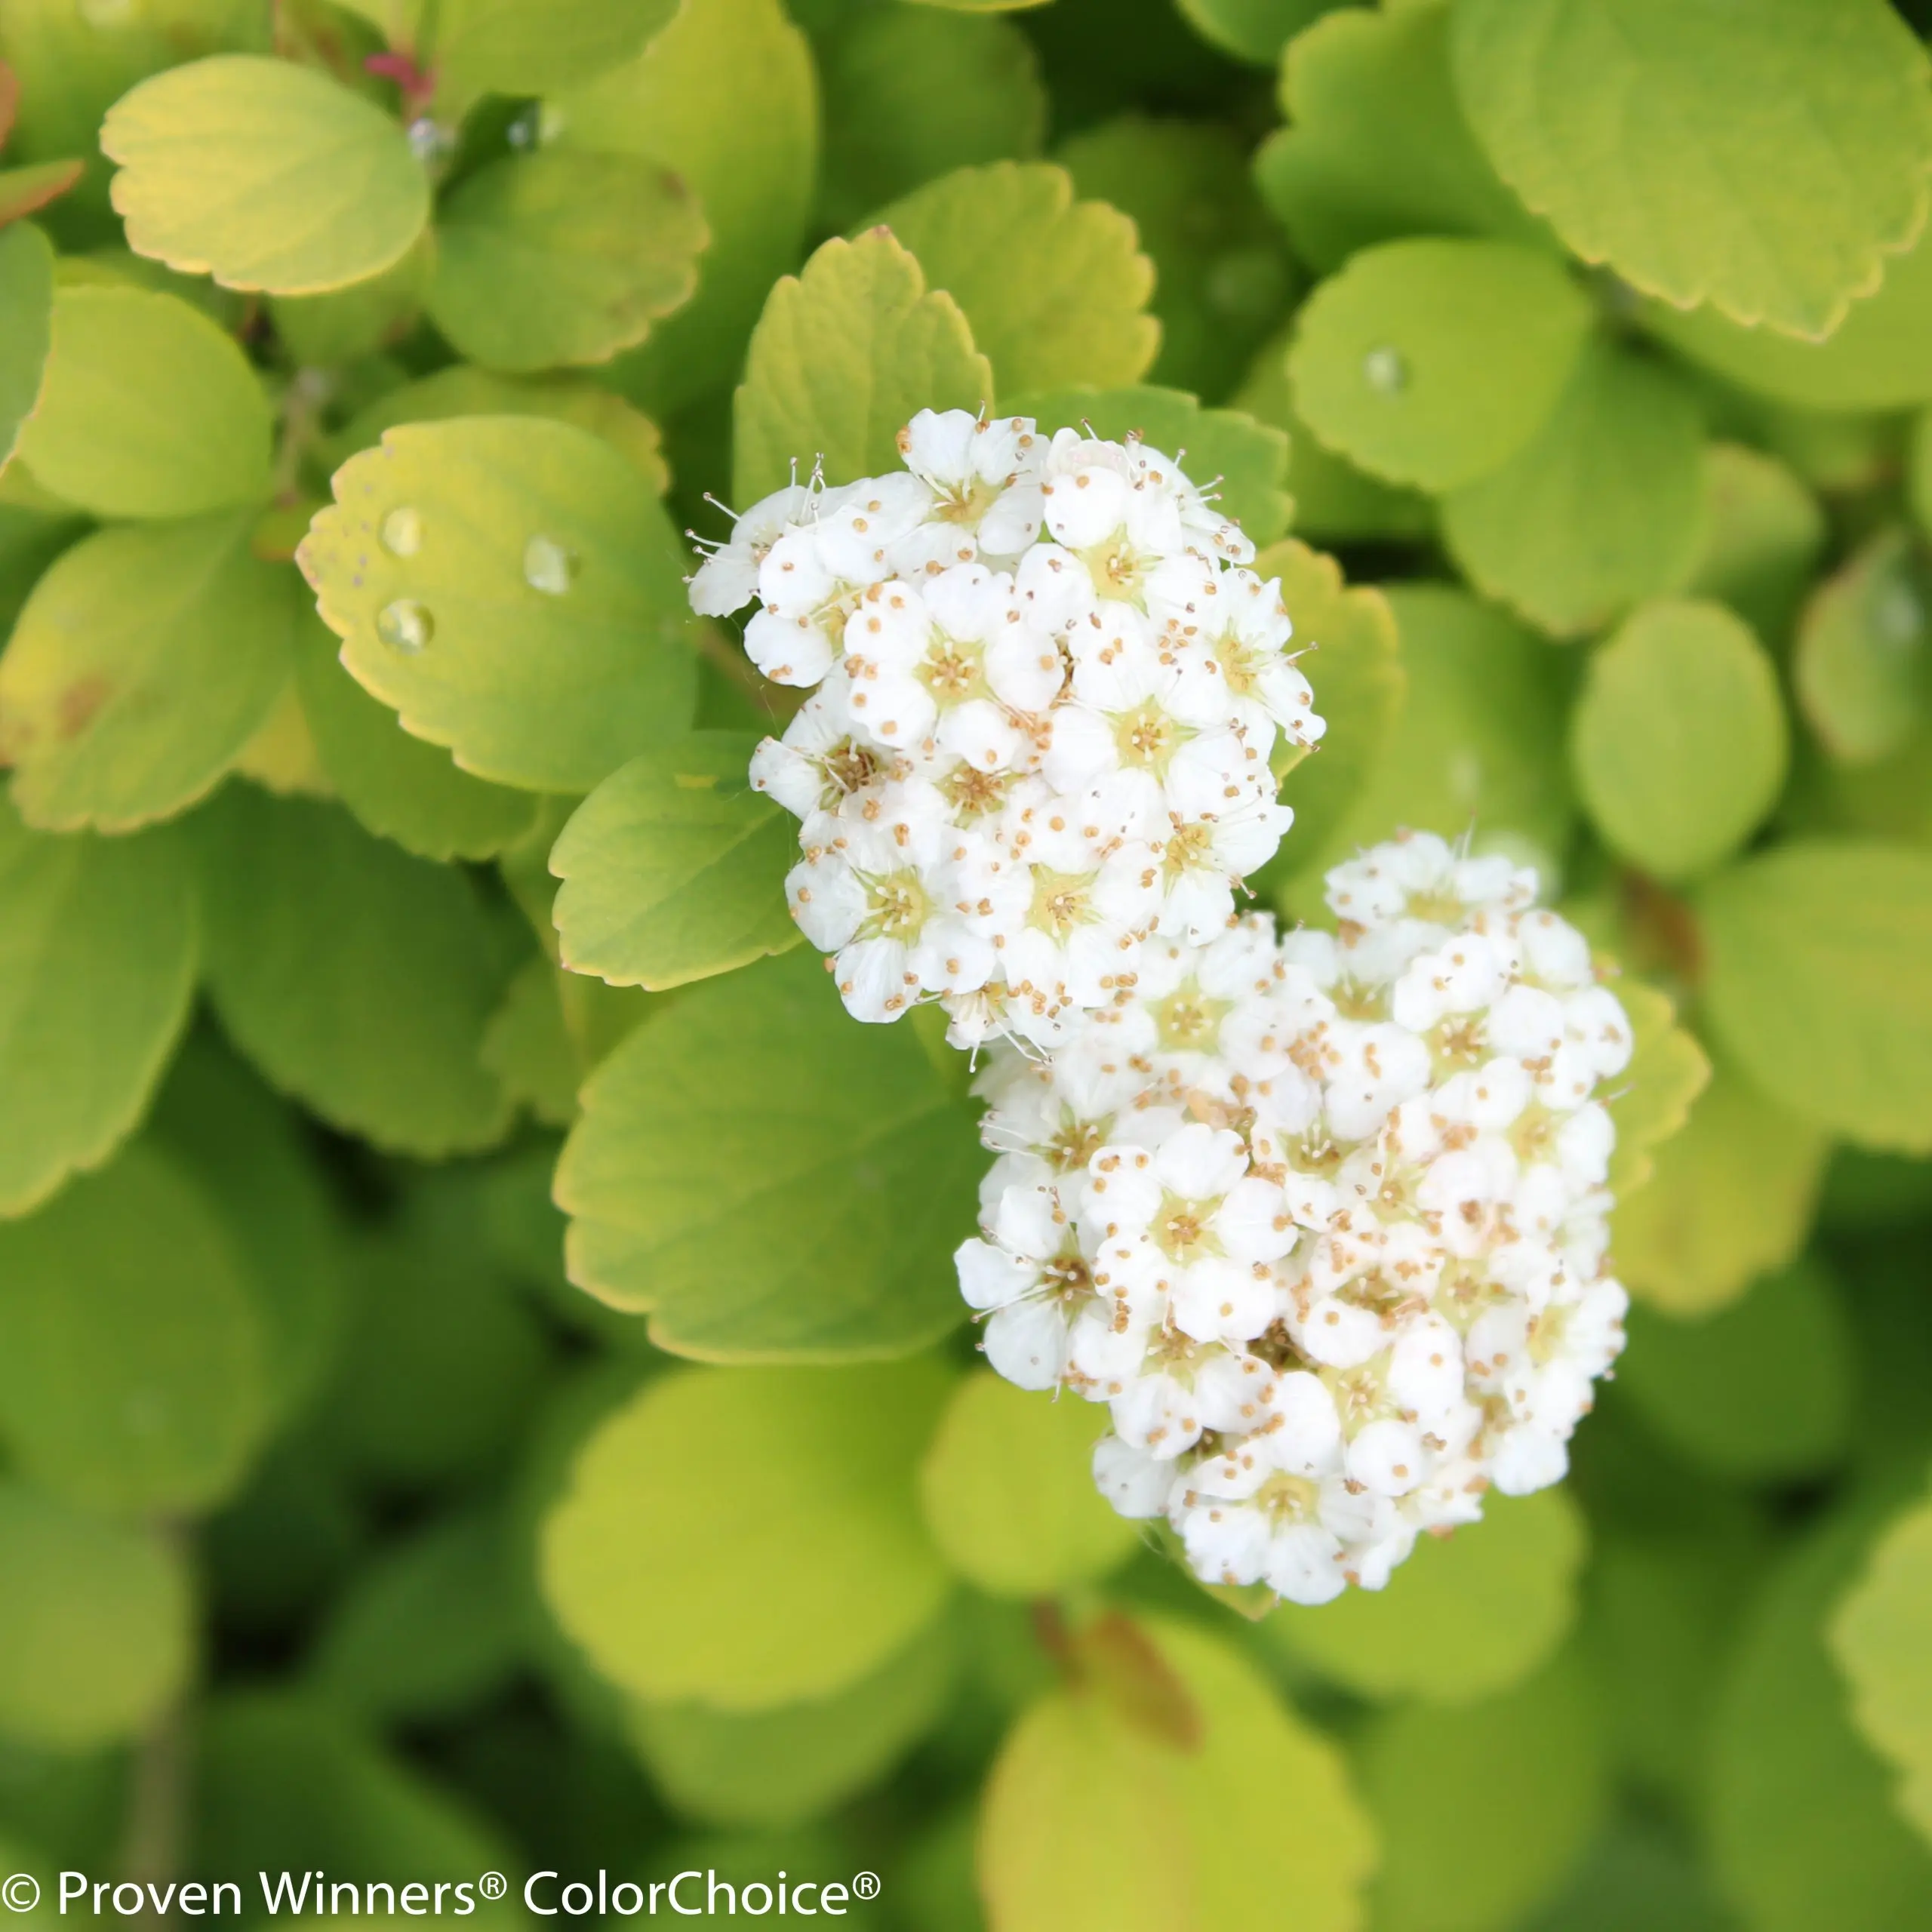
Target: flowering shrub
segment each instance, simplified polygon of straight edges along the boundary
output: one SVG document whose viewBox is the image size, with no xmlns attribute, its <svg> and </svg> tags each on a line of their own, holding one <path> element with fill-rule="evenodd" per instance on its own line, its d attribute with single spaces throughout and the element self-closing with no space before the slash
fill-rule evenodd
<svg viewBox="0 0 1932 1932">
<path fill-rule="evenodd" d="M 1932 106 L 1920 8 L 1873 0 L 3 0 L 0 43 L 0 1902 L 57 1916 L 57 1874 L 168 1887 L 313 1871 L 361 1887 L 509 1880 L 501 1918 L 672 1912 L 678 1872 L 910 1932 L 1515 1931 L 1660 1924 L 1889 1932 L 1932 1921 L 1928 1228 L 1932 1228 Z"/>
</svg>

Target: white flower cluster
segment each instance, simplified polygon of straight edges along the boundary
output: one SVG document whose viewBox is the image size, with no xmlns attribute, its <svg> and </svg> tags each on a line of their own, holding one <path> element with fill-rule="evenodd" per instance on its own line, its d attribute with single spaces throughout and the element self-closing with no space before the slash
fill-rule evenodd
<svg viewBox="0 0 1932 1932">
<path fill-rule="evenodd" d="M 1352 1583 L 1380 1588 L 1418 1536 L 1476 1518 L 1484 1488 L 1527 1493 L 1564 1475 L 1567 1440 L 1621 1346 L 1626 1293 L 1605 1272 L 1611 1119 L 1595 1092 L 1629 1061 L 1631 1029 L 1575 929 L 1534 904 L 1535 875 L 1411 834 L 1334 869 L 1327 882 L 1339 930 L 1278 934 L 1266 916 L 1234 921 L 1204 945 L 1175 939 L 1144 947 L 1134 987 L 1077 1020 L 1050 1057 L 998 1044 L 980 1078 L 986 1143 L 998 1153 L 982 1192 L 983 1235 L 958 1251 L 963 1294 L 986 1317 L 983 1349 L 994 1368 L 1025 1388 L 1062 1389 L 1109 1406 L 1112 1427 L 1095 1450 L 1096 1481 L 1123 1515 L 1168 1518 L 1199 1577 L 1319 1603 Z"/>
<path fill-rule="evenodd" d="M 743 640 L 752 660 L 774 682 L 814 688 L 782 737 L 760 746 L 752 780 L 800 818 L 802 857 L 786 884 L 794 918 L 832 964 L 847 1008 L 861 1020 L 891 1020 L 923 998 L 943 1000 L 959 1046 L 1009 1035 L 1050 1047 L 1076 1014 L 1107 1005 L 1132 986 L 1150 942 L 1203 942 L 1226 927 L 1241 878 L 1271 857 L 1293 814 L 1277 801 L 1269 758 L 1279 734 L 1309 746 L 1322 731 L 1307 683 L 1285 651 L 1292 629 L 1278 586 L 1248 570 L 1254 547 L 1164 454 L 1067 430 L 1044 438 L 1031 420 L 926 411 L 900 435 L 906 470 L 835 488 L 798 484 L 749 509 L 691 580 L 693 608 L 721 617 L 756 601 Z"/>
</svg>

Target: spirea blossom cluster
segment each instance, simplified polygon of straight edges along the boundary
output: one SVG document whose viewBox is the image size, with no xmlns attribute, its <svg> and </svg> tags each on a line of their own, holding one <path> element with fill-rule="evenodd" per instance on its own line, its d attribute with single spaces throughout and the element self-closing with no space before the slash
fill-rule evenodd
<svg viewBox="0 0 1932 1932">
<path fill-rule="evenodd" d="M 958 1274 L 992 1367 L 1019 1385 L 1106 1404 L 1112 1423 L 1094 1457 L 1099 1487 L 1123 1515 L 1168 1520 L 1200 1577 L 1320 1603 L 1351 1583 L 1380 1588 L 1421 1534 L 1476 1518 L 1487 1487 L 1521 1494 L 1561 1478 L 1569 1437 L 1621 1346 L 1626 1293 L 1605 1270 L 1611 1124 L 1600 1089 L 1629 1061 L 1631 1028 L 1576 930 L 1534 903 L 1535 875 L 1501 858 L 1468 858 L 1432 835 L 1407 835 L 1333 869 L 1327 888 L 1338 931 L 1278 933 L 1266 916 L 1227 922 L 1201 943 L 1176 934 L 1143 946 L 1134 985 L 1076 1020 L 1051 1057 L 998 1043 L 980 1072 L 986 1143 L 998 1154 L 982 1190 L 982 1235 L 958 1250 Z"/>
<path fill-rule="evenodd" d="M 1292 629 L 1277 583 L 1253 572 L 1254 546 L 1166 454 L 1067 429 L 1047 437 L 1029 419 L 925 411 L 900 433 L 904 470 L 836 488 L 799 483 L 749 508 L 691 580 L 694 609 L 722 617 L 755 602 L 743 642 L 767 678 L 812 691 L 781 737 L 759 747 L 752 781 L 798 817 L 802 857 L 786 882 L 792 916 L 832 963 L 846 1006 L 860 1020 L 891 1020 L 925 998 L 943 1001 L 956 1045 L 1011 1035 L 1048 1048 L 1079 1013 L 1109 1008 L 1134 986 L 1144 958 L 1208 941 L 1226 928 L 1241 878 L 1271 857 L 1293 814 L 1277 801 L 1269 758 L 1281 737 L 1306 747 L 1321 733 L 1309 685 L 1287 651 Z"/>
</svg>

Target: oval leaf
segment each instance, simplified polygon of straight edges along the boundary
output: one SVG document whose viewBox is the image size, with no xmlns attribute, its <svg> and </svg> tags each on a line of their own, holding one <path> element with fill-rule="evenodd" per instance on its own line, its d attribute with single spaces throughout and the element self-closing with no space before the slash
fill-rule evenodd
<svg viewBox="0 0 1932 1932">
<path fill-rule="evenodd" d="M 133 249 L 184 273 L 208 273 L 228 288 L 283 294 L 313 294 L 372 277 L 397 260 L 422 233 L 431 211 L 428 179 L 400 125 L 317 69 L 251 55 L 226 54 L 169 69 L 140 83 L 111 109 L 101 129 L 101 148 L 119 167 L 110 192 Z"/>
<path fill-rule="evenodd" d="M 747 734 L 702 731 L 632 761 L 606 780 L 576 811 L 551 852 L 550 869 L 562 881 L 553 912 L 565 967 L 612 983 L 663 990 L 790 949 L 801 938 L 785 905 L 784 877 L 797 857 L 796 821 L 749 783 L 746 771 L 755 741 Z"/>
<path fill-rule="evenodd" d="M 949 1586 L 918 1517 L 914 1468 L 949 1379 L 937 1363 L 808 1371 L 690 1371 L 660 1378 L 592 1435 L 544 1529 L 541 1564 L 544 1594 L 558 1620 L 608 1677 L 646 1698 L 698 1700 L 728 1711 L 758 1711 L 841 1690 L 883 1663 L 936 1615 Z"/>
<path fill-rule="evenodd" d="M 483 777 L 532 789 L 586 792 L 637 752 L 675 736 L 688 725 L 697 683 L 680 546 L 648 481 L 604 440 L 565 423 L 518 416 L 402 424 L 336 472 L 336 505 L 318 514 L 297 555 L 328 626 L 344 640 L 343 662 L 368 690 L 399 712 L 405 729 L 454 751 L 459 764 Z"/>
</svg>

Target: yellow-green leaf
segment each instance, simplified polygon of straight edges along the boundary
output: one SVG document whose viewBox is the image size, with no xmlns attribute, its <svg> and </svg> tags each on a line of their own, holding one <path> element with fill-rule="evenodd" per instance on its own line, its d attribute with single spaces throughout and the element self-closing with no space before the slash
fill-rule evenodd
<svg viewBox="0 0 1932 1932">
<path fill-rule="evenodd" d="M 1832 757 L 1846 764 L 1875 764 L 1905 747 L 1932 709 L 1932 651 L 1928 651 L 1927 597 L 1932 579 L 1907 531 L 1894 528 L 1879 531 L 1814 592 L 1799 626 L 1792 678 L 1801 712 Z"/>
<path fill-rule="evenodd" d="M 1682 1454 L 1724 1475 L 1761 1482 L 1793 1481 L 1822 1475 L 1844 1454 L 1851 1420 L 1854 1365 L 1851 1331 L 1837 1284 L 1817 1263 L 1803 1260 L 1755 1282 L 1740 1300 L 1712 1312 L 1691 1312 L 1691 1319 L 1640 1305 L 1631 1312 L 1626 1349 L 1617 1362 L 1614 1401 L 1638 1412 L 1652 1430 Z"/>
<path fill-rule="evenodd" d="M 441 88 L 460 108 L 486 92 L 514 96 L 544 95 L 592 78 L 632 57 L 677 11 L 675 0 L 441 0 L 435 11 L 435 58 Z"/>
<path fill-rule="evenodd" d="M 68 1508 L 15 1480 L 0 1482 L 0 1563 L 9 1580 L 0 1598 L 0 1735 L 11 1743 L 62 1752 L 85 1750 L 134 1738 L 147 1729 L 184 1686 L 192 1662 L 195 1612 L 188 1567 L 181 1552 L 155 1531 L 121 1527 Z"/>
<path fill-rule="evenodd" d="M 631 1712 L 628 1729 L 656 1783 L 677 1810 L 718 1826 L 773 1827 L 796 1824 L 824 1813 L 877 1778 L 935 1722 L 956 1675 L 958 1642 L 946 1619 L 923 1627 L 905 1647 L 864 1677 L 829 1696 L 749 1712 L 724 1711 L 701 1703 L 638 1703 Z"/>
<path fill-rule="evenodd" d="M 707 238 L 704 220 L 690 192 L 674 174 L 629 155 L 547 150 L 493 162 L 463 182 L 439 211 L 435 264 L 426 301 L 430 317 L 460 352 L 486 367 L 515 373 L 602 361 L 644 340 L 653 320 L 678 307 L 697 286 L 697 258 Z"/>
<path fill-rule="evenodd" d="M 288 680 L 300 587 L 288 570 L 258 561 L 248 547 L 252 512 L 103 530 L 66 552 L 45 574 L 22 612 L 0 664 L 0 742 L 15 768 L 11 795 L 23 819 L 45 829 L 124 832 L 183 811 L 213 789 L 264 720 Z"/>
<path fill-rule="evenodd" d="M 1782 651 L 1827 537 L 1825 517 L 1816 497 L 1786 463 L 1742 444 L 1713 442 L 1705 448 L 1705 500 L 1702 545 L 1684 586 L 1687 594 L 1727 604 L 1774 652 Z"/>
<path fill-rule="evenodd" d="M 1116 1932 L 1201 1932 L 1274 1921 L 1284 1897 L 1294 1932 L 1352 1932 L 1363 1922 L 1364 1886 L 1377 1859 L 1374 1834 L 1337 1748 L 1296 1715 L 1240 1653 L 1192 1626 L 1165 1621 L 1127 1626 L 1151 1652 L 1146 1665 L 1166 1675 L 1189 1721 L 1185 1738 L 1162 1734 L 1092 1681 L 1049 1694 L 1024 1715 L 1004 1741 L 982 1798 L 977 1858 L 980 1891 L 999 1932 L 1066 1932 L 1093 1926 Z M 1292 1807 L 1294 1854 L 1289 1894 L 1272 1897 L 1257 1872 L 1254 1847 L 1279 1840 L 1284 1802 Z"/>
<path fill-rule="evenodd" d="M 1932 1506 L 1922 1503 L 1901 1514 L 1873 1550 L 1857 1586 L 1839 1604 L 1829 1627 L 1832 1649 L 1851 1684 L 1854 1715 L 1861 1731 L 1901 1774 L 1897 1802 L 1924 1837 L 1932 1841 L 1932 1651 L 1924 1641 L 1928 1619 L 1932 1617 Z"/>
<path fill-rule="evenodd" d="M 928 289 L 919 262 L 891 235 L 872 232 L 853 242 L 829 240 L 811 257 L 798 278 L 785 277 L 772 291 L 754 334 L 734 409 L 734 493 L 746 505 L 786 484 L 795 466 L 801 477 L 822 457 L 827 479 L 835 484 L 897 467 L 897 433 L 921 408 L 978 409 L 993 395 L 992 373 L 957 303 L 946 294 Z"/>
<path fill-rule="evenodd" d="M 1605 345 L 1591 345 L 1549 420 L 1529 444 L 1494 473 L 1449 494 L 1443 501 L 1443 534 L 1451 552 L 1473 585 L 1560 637 L 1598 630 L 1641 598 L 1676 589 L 1690 571 L 1702 537 L 1705 495 L 1702 420 L 1694 395 L 1672 371 Z"/>
<path fill-rule="evenodd" d="M 565 967 L 611 983 L 663 990 L 789 950 L 801 939 L 786 903 L 783 881 L 798 852 L 796 820 L 750 786 L 746 773 L 756 741 L 747 733 L 696 732 L 622 767 L 577 808 L 552 851 L 549 868 L 562 881 L 553 911 Z"/>
<path fill-rule="evenodd" d="M 1733 318 L 1816 339 L 1830 334 L 1854 299 L 1876 288 L 1887 259 L 1915 241 L 1925 217 L 1932 150 L 1932 94 L 1924 48 L 1884 0 L 1758 0 L 1747 32 L 1723 0 L 1460 0 L 1454 11 L 1454 66 L 1460 99 L 1492 163 L 1531 208 L 1546 216 L 1574 252 L 1684 309 L 1708 302 Z"/>
<path fill-rule="evenodd" d="M 952 1567 L 975 1586 L 995 1595 L 1041 1597 L 1094 1579 L 1119 1566 L 1139 1545 L 1137 1527 L 1117 1515 L 1096 1489 L 1092 1472 L 1093 1445 L 1106 1430 L 1099 1409 L 1070 1396 L 1057 1401 L 1017 1389 L 989 1371 L 980 1371 L 957 1386 L 921 1468 L 921 1494 L 927 1524 L 935 1542 Z"/>
<path fill-rule="evenodd" d="M 9 805 L 0 801 L 0 1214 L 20 1214 L 45 1198 L 74 1170 L 97 1166 L 137 1124 L 188 1016 L 199 958 L 198 920 L 191 868 L 172 831 L 107 841 L 88 835 L 54 838 L 27 831 Z"/>
<path fill-rule="evenodd" d="M 267 1078 L 334 1125 L 387 1148 L 433 1158 L 491 1143 L 508 1123 L 505 1097 L 477 1058 L 482 1034 L 508 976 L 503 947 L 471 881 L 460 872 L 414 858 L 364 832 L 338 807 L 270 798 L 235 787 L 195 819 L 206 915 L 209 992 L 224 1028 Z"/>
<path fill-rule="evenodd" d="M 885 1663 L 938 1613 L 949 1585 L 919 1521 L 915 1464 L 950 1379 L 935 1362 L 923 1359 L 899 1364 L 805 1371 L 693 1369 L 658 1378 L 591 1436 L 544 1528 L 540 1571 L 550 1609 L 599 1670 L 627 1690 L 651 1700 L 691 1699 L 727 1711 L 755 1712 L 839 1692 Z"/>
<path fill-rule="evenodd" d="M 1548 255 L 1503 242 L 1411 239 L 1365 249 L 1321 285 L 1303 309 L 1288 365 L 1297 411 L 1318 438 L 1374 474 L 1437 491 L 1452 488 L 1491 473 L 1530 442 L 1555 408 L 1589 333 L 1590 306 L 1561 265 Z"/>
<path fill-rule="evenodd" d="M 1788 1263 L 1801 1248 L 1810 1230 L 1826 1152 L 1823 1136 L 1769 1100 L 1734 1072 L 1721 1065 L 1691 1106 L 1686 1125 L 1655 1151 L 1651 1177 L 1635 1195 L 1620 1194 L 1613 1223 L 1617 1269 L 1634 1297 L 1675 1315 L 1691 1318 L 1734 1302 L 1759 1275 Z"/>
<path fill-rule="evenodd" d="M 1694 903 L 1705 953 L 1704 1009 L 1718 1039 L 1758 1086 L 1799 1117 L 1858 1145 L 1921 1153 L 1932 1149 L 1932 986 L 1922 968 L 1932 949 L 1932 856 L 1874 841 L 1798 840 L 1742 863 L 1708 882 Z"/>
<path fill-rule="evenodd" d="M 661 411 L 728 385 L 740 370 L 746 341 L 770 286 L 798 260 L 810 210 L 820 137 L 818 89 L 809 45 L 779 0 L 686 0 L 638 58 L 546 103 L 559 148 L 634 154 L 675 171 L 697 195 L 711 238 L 699 261 L 697 294 L 617 365 L 611 375 L 626 393 Z"/>
<path fill-rule="evenodd" d="M 0 1358 L 0 1434 L 19 1470 L 40 1485 L 84 1508 L 130 1515 L 205 1510 L 236 1487 L 267 1427 L 269 1408 L 263 1331 L 238 1250 L 207 1199 L 177 1166 L 145 1145 L 137 1145 L 100 1174 L 78 1180 L 30 1217 L 0 1223 L 0 1330 L 8 1339 Z"/>
<path fill-rule="evenodd" d="M 110 192 L 134 250 L 185 273 L 208 273 L 226 287 L 282 294 L 309 294 L 365 279 L 389 266 L 414 244 L 429 218 L 429 180 L 401 125 L 368 102 L 315 69 L 251 55 L 225 54 L 169 69 L 138 85 L 112 108 L 101 130 L 101 147 L 120 166 Z"/>
<path fill-rule="evenodd" d="M 1324 850 L 1375 768 L 1388 743 L 1402 703 L 1405 685 L 1395 619 L 1382 593 L 1371 587 L 1348 587 L 1335 560 L 1289 538 L 1257 555 L 1254 568 L 1263 580 L 1278 577 L 1294 627 L 1293 649 L 1309 653 L 1304 669 L 1320 691 L 1315 704 L 1327 726 L 1315 752 L 1288 764 L 1281 795 L 1295 811 L 1295 839 L 1312 850 Z"/>
<path fill-rule="evenodd" d="M 573 1217 L 567 1249 L 573 1280 L 618 1307 L 651 1312 L 651 1339 L 675 1352 L 718 1361 L 834 1361 L 900 1354 L 929 1343 L 964 1319 L 950 1257 L 973 1223 L 974 1189 L 984 1164 L 967 1110 L 909 1026 L 854 1026 L 816 956 L 798 950 L 694 988 L 654 1014 L 602 1063 L 583 1094 L 584 1115 L 567 1144 L 556 1179 L 556 1199 Z"/>
<path fill-rule="evenodd" d="M 1080 383 L 1106 387 L 1134 383 L 1151 365 L 1159 346 L 1159 324 L 1145 311 L 1154 287 L 1153 266 L 1140 251 L 1134 222 L 1105 203 L 1075 201 L 1072 178 L 1058 166 L 1007 162 L 951 173 L 884 208 L 875 218 L 918 257 L 928 287 L 949 293 L 964 313 L 975 345 L 991 363 L 1001 404 L 1018 392 Z"/>
<path fill-rule="evenodd" d="M 1482 235 L 1547 245 L 1547 232 L 1500 181 L 1472 137 L 1454 92 L 1448 63 L 1449 8 L 1430 5 L 1378 11 L 1348 7 L 1327 14 L 1291 42 L 1281 69 L 1281 101 L 1289 125 L 1269 137 L 1254 157 L 1257 184 L 1294 239 L 1298 256 L 1326 272 L 1361 248 L 1417 234 Z"/>
<path fill-rule="evenodd" d="M 1572 719 L 1570 747 L 1580 797 L 1611 848 L 1657 878 L 1673 881 L 1703 874 L 1736 850 L 1770 812 L 1783 782 L 1789 738 L 1775 668 L 1755 638 L 1734 614 L 1715 604 L 1684 601 L 1651 604 L 1637 612 L 1592 656 Z"/>
<path fill-rule="evenodd" d="M 1425 1537 L 1382 1591 L 1352 1590 L 1321 1610 L 1283 1604 L 1259 1626 L 1269 1641 L 1358 1694 L 1381 1700 L 1413 1697 L 1429 1703 L 1466 1703 L 1497 1694 L 1531 1675 L 1548 1662 L 1574 1623 L 1587 1542 L 1585 1521 L 1567 1491 L 1558 1487 L 1518 1500 L 1491 1495 L 1481 1521 L 1459 1527 L 1444 1540 Z"/>
<path fill-rule="evenodd" d="M 336 473 L 336 505 L 318 515 L 297 555 L 325 621 L 344 641 L 343 661 L 365 688 L 399 712 L 405 730 L 452 749 L 463 768 L 499 782 L 540 790 L 586 792 L 632 756 L 688 726 L 697 684 L 681 546 L 648 481 L 606 441 L 571 425 L 534 418 L 497 417 L 400 425 Z"/>
<path fill-rule="evenodd" d="M 0 469 L 8 463 L 41 391 L 51 344 L 54 291 L 52 251 L 45 237 L 32 226 L 20 223 L 0 234 Z"/>
<path fill-rule="evenodd" d="M 1655 1172 L 1655 1149 L 1683 1130 L 1693 1105 L 1710 1081 L 1710 1063 L 1694 1037 L 1676 1022 L 1676 1008 L 1666 995 L 1639 980 L 1617 980 L 1613 988 L 1631 1024 L 1634 1049 L 1626 1075 L 1606 1103 L 1617 1133 L 1607 1185 L 1619 1201 L 1648 1183 Z"/>
<path fill-rule="evenodd" d="M 19 458 L 40 484 L 63 500 L 106 517 L 174 517 L 260 500 L 269 491 L 271 417 L 260 384 L 235 343 L 189 303 L 172 296 L 128 288 L 86 285 L 61 287 L 54 298 L 51 351 L 38 405 L 20 438 Z"/>
<path fill-rule="evenodd" d="M 321 768 L 337 795 L 364 826 L 423 857 L 439 860 L 488 858 L 513 844 L 532 829 L 540 806 L 540 795 L 488 783 L 460 769 L 445 750 L 407 734 L 392 712 L 363 689 L 341 665 L 334 635 L 317 620 L 306 614 L 296 629 L 294 660 L 300 705 Z"/>
</svg>

